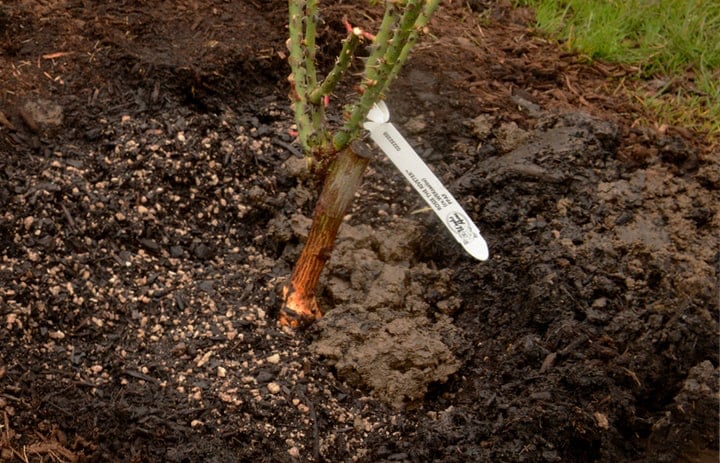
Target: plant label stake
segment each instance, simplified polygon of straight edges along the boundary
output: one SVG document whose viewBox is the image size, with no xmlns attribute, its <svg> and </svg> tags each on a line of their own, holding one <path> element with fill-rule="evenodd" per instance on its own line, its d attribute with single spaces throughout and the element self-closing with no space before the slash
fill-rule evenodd
<svg viewBox="0 0 720 463">
<path fill-rule="evenodd" d="M 368 120 L 363 125 L 373 140 L 389 158 L 436 214 L 456 239 L 470 255 L 479 260 L 487 260 L 489 256 L 488 247 L 478 228 L 472 221 L 462 207 L 429 168 L 405 139 L 389 121 L 390 117 L 389 110 L 385 102 L 381 101 L 373 105 L 367 116 Z"/>
</svg>

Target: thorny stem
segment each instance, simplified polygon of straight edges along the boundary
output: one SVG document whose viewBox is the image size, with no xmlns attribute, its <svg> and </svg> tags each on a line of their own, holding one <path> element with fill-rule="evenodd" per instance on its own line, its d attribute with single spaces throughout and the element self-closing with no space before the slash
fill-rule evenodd
<svg viewBox="0 0 720 463">
<path fill-rule="evenodd" d="M 312 93 L 317 85 L 317 74 L 315 66 L 316 54 L 316 20 L 318 13 L 318 0 L 306 0 L 305 23 L 305 34 L 304 38 L 305 52 L 305 64 L 307 75 L 307 94 Z"/>
<path fill-rule="evenodd" d="M 363 93 L 356 105 L 353 106 L 349 118 L 341 130 L 333 138 L 334 149 L 341 149 L 358 136 L 361 126 L 373 104 L 378 101 L 407 58 L 408 54 L 402 52 L 410 37 L 415 31 L 416 23 L 423 9 L 424 2 L 420 0 L 409 0 L 405 5 L 405 10 L 396 28 L 392 27 L 397 18 L 393 3 L 388 2 L 384 19 L 376 39 L 377 48 L 367 61 L 363 82 L 361 88 Z"/>
<path fill-rule="evenodd" d="M 414 29 L 407 40 L 399 56 L 398 61 L 401 65 L 394 68 L 389 77 L 389 83 L 394 80 L 402 66 L 402 64 L 406 62 L 410 52 L 417 42 L 418 34 L 423 31 L 423 30 L 439 5 L 440 0 L 429 0 L 418 17 Z"/>
<path fill-rule="evenodd" d="M 289 78 L 291 89 L 290 99 L 292 100 L 299 138 L 305 152 L 309 154 L 311 150 L 309 139 L 312 133 L 312 124 L 307 112 L 307 70 L 306 66 L 303 28 L 304 4 L 301 0 L 289 0 L 289 21 L 288 25 L 289 33 L 288 45 L 289 53 L 289 63 L 291 67 L 291 74 Z"/>
<path fill-rule="evenodd" d="M 373 42 L 371 54 L 366 61 L 360 88 L 361 96 L 350 111 L 350 116 L 343 127 L 334 135 L 333 142 L 335 149 L 341 149 L 355 137 L 364 119 L 363 112 L 366 115 L 373 103 L 367 93 L 368 87 L 375 85 L 380 81 L 378 73 L 380 62 L 387 51 L 392 31 L 400 16 L 396 5 L 392 2 L 386 2 L 383 19 Z"/>
<path fill-rule="evenodd" d="M 348 33 L 348 37 L 344 40 L 342 48 L 333 68 L 328 74 L 320 86 L 315 88 L 310 94 L 308 100 L 313 104 L 321 104 L 323 97 L 332 93 L 341 78 L 347 70 L 358 46 L 363 32 L 359 28 L 355 28 Z"/>
<path fill-rule="evenodd" d="M 377 33 L 373 44 L 372 51 L 366 62 L 364 74 L 365 82 L 361 84 L 361 88 L 367 88 L 367 82 L 377 81 L 378 75 L 379 63 L 386 53 L 388 48 L 393 28 L 400 16 L 396 5 L 392 2 L 387 2 L 382 22 Z"/>
<path fill-rule="evenodd" d="M 319 0 L 306 0 L 305 21 L 305 34 L 304 39 L 306 76 L 307 82 L 305 98 L 309 104 L 307 108 L 310 112 L 311 123 L 314 133 L 308 142 L 312 151 L 324 151 L 327 144 L 325 106 L 319 101 L 313 102 L 310 96 L 318 89 L 317 74 L 315 65 L 316 57 L 316 40 L 317 28 L 318 6 Z"/>
</svg>

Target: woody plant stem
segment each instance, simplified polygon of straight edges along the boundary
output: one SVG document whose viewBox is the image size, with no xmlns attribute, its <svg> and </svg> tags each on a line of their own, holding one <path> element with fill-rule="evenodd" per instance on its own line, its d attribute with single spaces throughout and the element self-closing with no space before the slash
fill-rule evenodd
<svg viewBox="0 0 720 463">
<path fill-rule="evenodd" d="M 319 83 L 316 68 L 316 37 L 319 0 L 289 0 L 289 38 L 288 42 L 291 90 L 290 94 L 299 139 L 309 165 L 327 165 L 322 190 L 316 204 L 309 235 L 284 292 L 280 318 L 281 324 L 292 327 L 306 326 L 322 316 L 315 295 L 320 275 L 333 249 L 338 230 L 360 184 L 369 159 L 358 140 L 362 129 L 362 124 L 373 104 L 382 99 L 384 93 L 405 62 L 420 33 L 424 32 L 428 21 L 437 8 L 440 0 L 385 0 L 383 17 L 377 34 L 373 36 L 346 23 L 348 33 L 334 66 L 323 80 Z M 357 86 L 359 97 L 345 109 L 345 123 L 334 131 L 327 123 L 325 103 L 341 79 L 346 76 L 358 46 L 369 39 L 371 52 L 365 63 L 360 81 Z"/>
</svg>

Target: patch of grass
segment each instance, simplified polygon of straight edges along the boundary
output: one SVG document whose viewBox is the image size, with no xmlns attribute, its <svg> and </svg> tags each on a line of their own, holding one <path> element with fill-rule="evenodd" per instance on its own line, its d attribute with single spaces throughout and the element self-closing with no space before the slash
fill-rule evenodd
<svg viewBox="0 0 720 463">
<path fill-rule="evenodd" d="M 669 123 L 680 124 L 690 128 L 720 134 L 720 1 L 716 0 L 516 0 L 516 5 L 533 7 L 536 11 L 537 26 L 563 41 L 567 48 L 591 59 L 599 59 L 638 66 L 641 70 L 639 78 L 656 79 L 667 83 L 641 100 Z"/>
</svg>

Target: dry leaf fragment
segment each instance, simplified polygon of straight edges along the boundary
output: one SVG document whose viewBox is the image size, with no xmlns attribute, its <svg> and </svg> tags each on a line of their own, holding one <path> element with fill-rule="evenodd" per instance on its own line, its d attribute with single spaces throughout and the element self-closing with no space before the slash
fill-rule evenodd
<svg viewBox="0 0 720 463">
<path fill-rule="evenodd" d="M 606 415 L 600 412 L 595 412 L 593 415 L 596 421 L 598 426 L 602 429 L 608 429 L 609 427 L 609 421 Z"/>
</svg>

